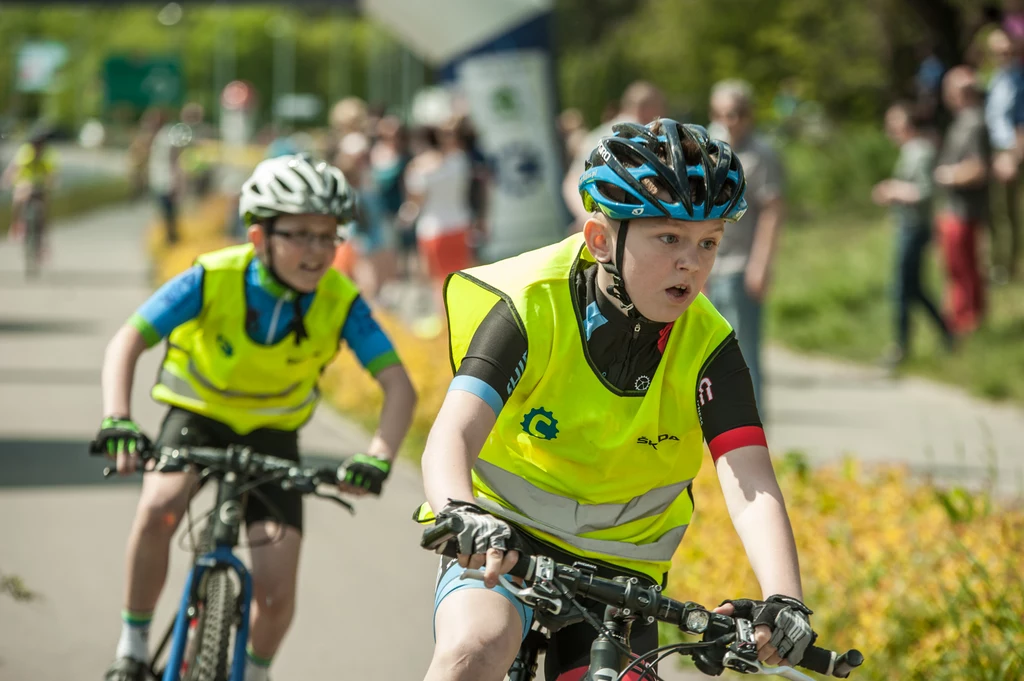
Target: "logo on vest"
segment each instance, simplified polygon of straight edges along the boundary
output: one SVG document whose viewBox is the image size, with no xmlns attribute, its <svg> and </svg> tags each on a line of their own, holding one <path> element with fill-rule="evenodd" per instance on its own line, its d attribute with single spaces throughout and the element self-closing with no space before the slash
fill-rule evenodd
<svg viewBox="0 0 1024 681">
<path fill-rule="evenodd" d="M 233 355 L 233 347 L 227 339 L 222 335 L 218 334 L 216 341 L 218 346 L 225 356 L 230 357 Z"/>
<path fill-rule="evenodd" d="M 558 433 L 557 425 L 558 421 L 554 418 L 553 413 L 546 410 L 542 407 L 535 408 L 525 415 L 521 424 L 524 432 L 531 436 L 541 439 L 548 440 L 552 440 L 556 438 Z"/>
<path fill-rule="evenodd" d="M 665 441 L 678 441 L 679 437 L 668 434 L 659 434 L 656 441 L 655 441 L 645 436 L 642 436 L 637 439 L 637 444 L 644 444 L 649 445 L 657 451 L 657 445 Z"/>
<path fill-rule="evenodd" d="M 712 387 L 712 381 L 706 377 L 699 382 L 698 390 L 699 404 L 702 406 L 713 400 Z"/>
</svg>

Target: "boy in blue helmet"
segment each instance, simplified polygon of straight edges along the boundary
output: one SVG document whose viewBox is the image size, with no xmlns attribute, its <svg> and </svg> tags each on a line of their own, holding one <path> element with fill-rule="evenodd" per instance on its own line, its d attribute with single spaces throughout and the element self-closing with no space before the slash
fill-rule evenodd
<svg viewBox="0 0 1024 681">
<path fill-rule="evenodd" d="M 458 516 L 464 528 L 456 539 L 467 552 L 456 560 L 443 559 L 435 595 L 435 649 L 427 680 L 501 680 L 532 624 L 535 614 L 496 583 L 518 558 L 510 548 L 513 532 L 525 550 L 567 563 L 582 559 L 598 566 L 599 575 L 631 575 L 647 583 L 662 583 L 693 513 L 691 486 L 708 444 L 733 521 L 764 592 L 765 601 L 744 601 L 755 620 L 761 659 L 770 664 L 799 661 L 813 636 L 804 604 L 792 531 L 772 467 L 747 368 L 730 326 L 701 293 L 724 230 L 745 212 L 743 168 L 727 144 L 711 140 L 704 128 L 661 118 L 649 125 L 621 124 L 593 150 L 578 186 L 589 217 L 582 232 L 552 246 L 451 275 L 446 283 L 452 365 L 455 376 L 429 437 L 422 461 L 427 504 L 420 508 L 420 520 Z M 545 678 L 572 681 L 581 678 L 596 631 L 583 621 L 553 632 L 546 656 Z M 657 628 L 637 621 L 631 630 L 634 652 L 645 652 L 657 646 Z M 457 578 L 466 568 L 485 567 L 485 582 Z"/>
</svg>

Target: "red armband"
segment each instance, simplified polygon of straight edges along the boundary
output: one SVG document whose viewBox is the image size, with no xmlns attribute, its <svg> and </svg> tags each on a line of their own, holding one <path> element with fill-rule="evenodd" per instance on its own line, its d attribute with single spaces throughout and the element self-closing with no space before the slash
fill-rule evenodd
<svg viewBox="0 0 1024 681">
<path fill-rule="evenodd" d="M 720 457 L 733 450 L 741 447 L 758 445 L 767 447 L 767 443 L 763 428 L 759 426 L 744 426 L 729 430 L 715 437 L 708 445 L 713 461 L 717 462 Z"/>
</svg>

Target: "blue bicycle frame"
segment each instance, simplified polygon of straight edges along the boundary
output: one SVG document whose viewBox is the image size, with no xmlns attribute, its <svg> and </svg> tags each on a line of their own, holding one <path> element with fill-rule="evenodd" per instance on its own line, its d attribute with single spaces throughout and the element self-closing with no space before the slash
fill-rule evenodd
<svg viewBox="0 0 1024 681">
<path fill-rule="evenodd" d="M 174 624 L 168 661 L 162 677 L 162 681 L 180 681 L 180 672 L 185 652 L 189 622 L 189 607 L 194 597 L 194 592 L 206 571 L 219 566 L 226 566 L 232 568 L 238 576 L 242 585 L 241 604 L 241 621 L 236 633 L 231 668 L 230 681 L 243 681 L 246 662 L 246 650 L 249 632 L 249 613 L 252 590 L 252 578 L 245 566 L 232 552 L 231 547 L 225 544 L 219 544 L 216 548 L 198 559 L 187 577 L 181 602 Z"/>
</svg>

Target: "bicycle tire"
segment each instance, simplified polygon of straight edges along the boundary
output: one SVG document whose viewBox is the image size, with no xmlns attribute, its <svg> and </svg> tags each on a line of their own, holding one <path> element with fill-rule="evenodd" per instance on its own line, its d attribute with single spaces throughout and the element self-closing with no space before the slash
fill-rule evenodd
<svg viewBox="0 0 1024 681">
<path fill-rule="evenodd" d="M 218 567 L 210 570 L 205 577 L 204 589 L 197 626 L 198 645 L 193 659 L 187 661 L 188 670 L 184 681 L 228 681 L 228 665 L 232 630 L 235 625 L 237 609 L 237 598 L 233 581 L 227 567 Z"/>
</svg>

